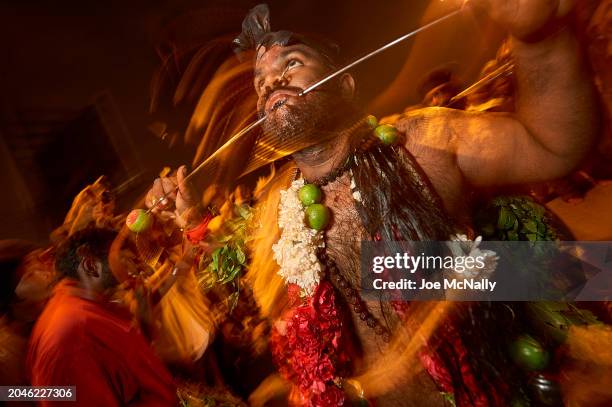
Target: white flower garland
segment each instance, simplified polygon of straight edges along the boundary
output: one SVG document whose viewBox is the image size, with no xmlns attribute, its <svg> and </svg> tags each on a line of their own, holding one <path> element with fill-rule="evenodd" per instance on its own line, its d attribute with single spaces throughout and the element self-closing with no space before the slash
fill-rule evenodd
<svg viewBox="0 0 612 407">
<path fill-rule="evenodd" d="M 286 190 L 280 191 L 280 198 L 278 218 L 278 225 L 281 230 L 281 236 L 277 243 L 272 246 L 274 257 L 280 267 L 278 273 L 286 282 L 298 285 L 306 295 L 311 295 L 320 281 L 322 267 L 316 255 L 317 248 L 324 247 L 323 233 L 307 227 L 305 220 L 305 209 L 298 196 L 299 189 L 304 185 L 304 180 L 300 179 L 292 182 L 291 186 Z"/>
<path fill-rule="evenodd" d="M 454 270 L 456 274 L 458 274 L 466 278 L 476 278 L 481 280 L 490 277 L 496 269 L 499 258 L 495 251 L 484 249 L 480 249 L 479 246 L 482 241 L 482 235 L 473 240 L 468 239 L 465 234 L 458 234 L 451 236 L 451 241 L 460 243 L 458 244 L 447 244 L 452 253 L 456 257 L 467 256 L 475 258 L 478 257 L 483 257 L 484 267 L 479 269 L 477 266 L 467 267 L 463 270 Z"/>
<path fill-rule="evenodd" d="M 307 226 L 305 220 L 305 209 L 299 198 L 299 190 L 305 184 L 303 179 L 294 180 L 288 189 L 280 191 L 280 199 L 278 217 L 278 225 L 281 231 L 280 239 L 272 246 L 273 256 L 280 267 L 278 274 L 284 279 L 287 284 L 293 283 L 299 286 L 305 295 L 311 295 L 320 281 L 322 271 L 322 267 L 316 255 L 317 249 L 324 247 L 323 232 L 312 229 Z M 478 247 L 483 239 L 480 235 L 473 241 L 463 234 L 457 234 L 450 237 L 453 242 L 461 242 L 461 247 L 452 244 L 448 245 L 454 257 L 467 255 L 475 257 L 480 256 L 484 258 L 485 267 L 481 269 L 472 268 L 455 272 L 466 278 L 487 278 L 493 273 L 497 266 L 499 258 L 495 252 L 490 250 L 483 250 Z M 362 201 L 360 192 L 356 188 L 355 182 L 351 173 L 351 191 L 354 199 L 358 202 Z"/>
</svg>

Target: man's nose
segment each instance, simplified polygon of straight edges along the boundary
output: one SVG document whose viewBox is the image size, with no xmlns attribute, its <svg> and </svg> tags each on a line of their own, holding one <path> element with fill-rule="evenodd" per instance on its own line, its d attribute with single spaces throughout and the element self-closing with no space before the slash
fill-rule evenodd
<svg viewBox="0 0 612 407">
<path fill-rule="evenodd" d="M 277 88 L 286 86 L 289 84 L 289 80 L 284 73 L 279 73 L 281 74 L 273 75 L 269 78 L 271 79 L 266 79 L 266 82 L 264 87 L 266 91 L 266 93 L 270 92 Z"/>
</svg>

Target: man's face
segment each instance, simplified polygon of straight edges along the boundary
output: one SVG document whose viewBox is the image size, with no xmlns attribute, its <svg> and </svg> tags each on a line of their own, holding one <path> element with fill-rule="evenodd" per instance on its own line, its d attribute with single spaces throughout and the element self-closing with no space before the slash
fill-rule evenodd
<svg viewBox="0 0 612 407">
<path fill-rule="evenodd" d="M 317 90 L 313 91 L 302 97 L 298 96 L 299 92 L 318 81 L 330 72 L 330 68 L 316 51 L 302 44 L 298 44 L 285 47 L 276 44 L 268 49 L 260 48 L 257 57 L 254 74 L 254 86 L 258 96 L 258 111 L 260 116 L 267 115 L 268 117 L 263 126 L 265 133 L 275 135 L 281 140 L 301 134 L 311 135 L 315 130 L 328 128 L 331 120 L 335 117 L 332 113 L 338 111 L 338 106 L 342 101 L 338 82 L 324 85 Z"/>
<path fill-rule="evenodd" d="M 108 258 L 104 258 L 99 262 L 100 266 L 100 271 L 99 276 L 96 280 L 96 287 L 98 291 L 102 292 L 112 288 L 116 286 L 118 282 L 115 277 L 110 268 Z"/>
<path fill-rule="evenodd" d="M 442 84 L 437 86 L 428 92 L 424 97 L 423 104 L 427 106 L 442 106 L 446 105 L 453 95 L 450 86 L 447 84 Z"/>
<path fill-rule="evenodd" d="M 38 249 L 28 254 L 21 263 L 17 272 L 21 277 L 15 291 L 18 298 L 29 301 L 43 301 L 50 295 L 52 283 L 55 278 L 52 255 L 49 250 Z"/>
</svg>

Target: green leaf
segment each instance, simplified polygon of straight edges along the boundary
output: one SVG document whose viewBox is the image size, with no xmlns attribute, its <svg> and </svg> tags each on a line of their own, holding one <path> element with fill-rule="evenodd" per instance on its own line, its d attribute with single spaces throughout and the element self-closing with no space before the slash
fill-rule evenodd
<svg viewBox="0 0 612 407">
<path fill-rule="evenodd" d="M 231 241 L 234 235 L 228 234 L 226 235 L 221 236 L 218 240 L 220 243 L 227 243 Z"/>
<path fill-rule="evenodd" d="M 548 231 L 547 229 L 548 229 L 546 224 L 542 222 L 538 222 L 537 225 L 537 229 L 538 233 L 543 234 L 541 235 L 546 235 Z"/>
<path fill-rule="evenodd" d="M 242 249 L 240 247 L 236 247 L 236 257 L 239 264 L 244 265 L 246 262 L 246 256 Z"/>
<path fill-rule="evenodd" d="M 527 220 L 524 224 L 524 228 L 528 231 L 532 233 L 537 233 L 538 231 L 538 226 L 536 222 L 532 220 Z"/>
<path fill-rule="evenodd" d="M 540 205 L 537 204 L 532 202 L 531 205 L 532 210 L 535 215 L 536 216 L 541 218 L 541 217 L 545 216 L 545 208 Z"/>
<path fill-rule="evenodd" d="M 212 254 L 212 261 L 213 269 L 218 269 L 219 267 L 219 258 L 221 250 L 219 247 L 218 249 L 214 250 Z"/>
<path fill-rule="evenodd" d="M 498 220 L 498 227 L 502 229 L 511 229 L 515 223 L 516 219 L 514 215 L 510 210 L 505 207 L 501 207 L 500 210 Z"/>
<path fill-rule="evenodd" d="M 451 407 L 455 407 L 456 405 L 454 394 L 450 392 L 441 392 L 441 394 L 446 403 L 448 403 Z"/>
<path fill-rule="evenodd" d="M 237 211 L 240 217 L 241 217 L 244 219 L 248 219 L 251 215 L 251 210 L 249 206 L 247 205 L 240 205 L 239 207 L 238 205 Z"/>
<path fill-rule="evenodd" d="M 570 304 L 571 311 L 565 313 L 565 315 L 572 323 L 577 324 L 593 325 L 594 324 L 601 324 L 602 322 L 589 310 L 579 308 L 572 304 Z"/>
</svg>

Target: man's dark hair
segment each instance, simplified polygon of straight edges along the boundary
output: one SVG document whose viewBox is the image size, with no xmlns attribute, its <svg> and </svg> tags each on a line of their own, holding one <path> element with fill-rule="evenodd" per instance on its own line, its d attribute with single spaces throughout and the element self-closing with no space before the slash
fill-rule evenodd
<svg viewBox="0 0 612 407">
<path fill-rule="evenodd" d="M 329 39 L 318 34 L 310 33 L 297 33 L 285 30 L 275 31 L 271 31 L 270 14 L 267 4 L 259 4 L 249 11 L 242 24 L 242 31 L 238 37 L 233 40 L 234 50 L 239 57 L 244 51 L 251 50 L 256 52 L 262 46 L 268 49 L 274 45 L 278 45 L 284 47 L 297 44 L 302 44 L 316 51 L 319 55 L 324 63 L 332 70 L 340 67 L 344 61 L 338 45 Z"/>
<path fill-rule="evenodd" d="M 109 251 L 112 244 L 117 235 L 115 231 L 109 229 L 93 228 L 87 228 L 73 234 L 61 243 L 57 250 L 56 255 L 55 266 L 56 270 L 61 276 L 75 279 L 79 278 L 77 272 L 79 264 L 82 260 L 82 255 L 78 254 L 79 247 L 85 247 L 89 253 L 107 264 Z"/>
</svg>

